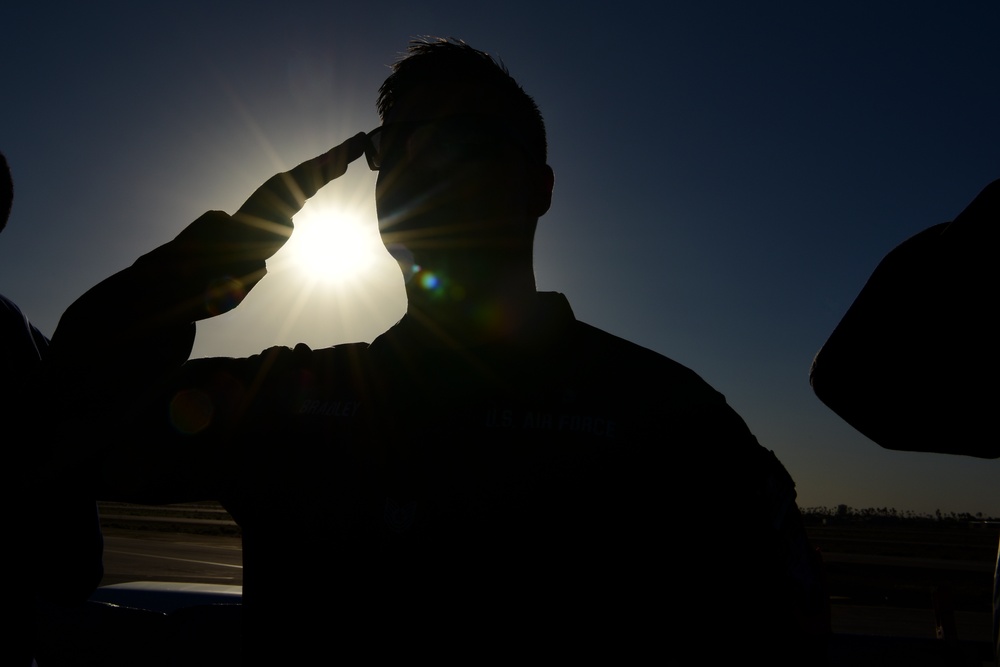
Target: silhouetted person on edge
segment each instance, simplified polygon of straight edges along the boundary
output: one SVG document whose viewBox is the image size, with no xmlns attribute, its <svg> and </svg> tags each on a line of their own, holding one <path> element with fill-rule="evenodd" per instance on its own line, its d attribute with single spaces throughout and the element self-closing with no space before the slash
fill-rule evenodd
<svg viewBox="0 0 1000 667">
<path fill-rule="evenodd" d="M 51 444 L 38 427 L 41 420 L 52 419 L 41 411 L 44 369 L 48 359 L 49 341 L 29 320 L 14 303 L 0 294 L 0 371 L 3 385 L 0 412 L 4 425 L 3 446 L 4 458 L 2 490 L 5 519 L 6 614 L 0 647 L 0 665 L 31 665 L 36 641 L 33 608 L 37 605 L 73 606 L 82 603 L 98 584 L 102 575 L 102 540 L 96 504 L 77 491 L 73 475 L 45 480 L 45 493 L 38 493 L 37 474 Z M 14 184 L 6 157 L 0 152 L 0 232 L 4 229 L 12 209 Z"/>
<path fill-rule="evenodd" d="M 147 502 L 219 498 L 242 528 L 244 551 L 244 656 L 263 661 L 316 655 L 318 662 L 355 654 L 472 662 L 492 658 L 599 659 L 659 658 L 694 652 L 705 660 L 730 657 L 796 665 L 822 663 L 829 618 L 816 555 L 806 541 L 790 476 L 719 394 L 690 370 L 661 355 L 576 320 L 565 296 L 536 292 L 531 253 L 537 219 L 549 209 L 553 183 L 542 118 L 535 103 L 495 59 L 456 40 L 415 40 L 379 90 L 380 128 L 345 143 L 350 161 L 366 152 L 370 167 L 379 171 L 375 193 L 380 231 L 406 277 L 407 313 L 376 340 L 321 349 L 273 347 L 249 358 L 191 359 L 140 393 L 135 373 L 100 362 L 92 374 L 117 401 L 106 437 L 104 490 Z M 69 311 L 54 338 L 89 328 Z M 168 294 L 177 269 L 166 267 L 161 285 Z M 144 354 L 141 335 L 124 346 Z M 165 308 L 158 325 L 180 322 Z"/>
<path fill-rule="evenodd" d="M 992 430 L 998 395 L 986 384 L 996 377 L 997 361 L 993 351 L 1000 336 L 995 310 L 999 284 L 996 255 L 1000 242 L 1000 179 L 987 186 L 954 221 L 934 225 L 905 240 L 881 261 L 850 308 L 817 354 L 810 369 L 810 382 L 818 398 L 857 430 L 887 449 L 960 454 L 985 458 L 1000 457 L 1000 440 Z"/>
<path fill-rule="evenodd" d="M 982 458 L 1000 458 L 1000 442 L 995 427 L 998 394 L 994 385 L 998 370 L 996 348 L 1000 333 L 995 310 L 1000 287 L 997 253 L 1000 248 L 1000 179 L 989 184 L 953 221 L 934 225 L 910 237 L 885 256 L 815 358 L 810 369 L 810 383 L 818 398 L 858 431 L 887 449 L 967 455 Z M 994 587 L 994 642 L 998 643 L 996 595 L 1000 588 Z"/>
</svg>

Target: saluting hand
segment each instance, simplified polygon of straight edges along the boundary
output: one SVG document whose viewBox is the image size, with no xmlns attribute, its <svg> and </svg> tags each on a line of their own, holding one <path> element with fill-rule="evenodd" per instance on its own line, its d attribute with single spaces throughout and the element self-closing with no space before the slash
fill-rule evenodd
<svg viewBox="0 0 1000 667">
<path fill-rule="evenodd" d="M 173 287 L 182 298 L 176 305 L 195 319 L 213 316 L 233 309 L 266 273 L 265 261 L 277 252 L 290 237 L 293 227 L 292 218 L 321 187 L 344 174 L 349 164 L 363 155 L 367 139 L 365 133 L 359 133 L 325 153 L 302 163 L 288 171 L 276 174 L 259 187 L 232 216 L 220 211 L 209 211 L 190 224 L 164 248 L 172 259 Z"/>
</svg>

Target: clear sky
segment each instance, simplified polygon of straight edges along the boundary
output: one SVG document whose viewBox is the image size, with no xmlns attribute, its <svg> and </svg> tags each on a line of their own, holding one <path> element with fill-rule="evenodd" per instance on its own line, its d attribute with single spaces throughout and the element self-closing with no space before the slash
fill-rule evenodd
<svg viewBox="0 0 1000 667">
<path fill-rule="evenodd" d="M 1000 170 L 1000 3 L 996 2 L 614 2 L 301 2 L 150 2 L 5 3 L 0 11 L 0 147 L 13 167 L 16 195 L 11 220 L 0 238 L 0 289 L 49 335 L 63 310 L 87 288 L 173 236 L 206 209 L 234 211 L 263 180 L 378 124 L 374 104 L 377 88 L 412 35 L 456 36 L 501 58 L 545 114 L 556 183 L 552 209 L 540 222 L 535 252 L 538 288 L 566 293 L 580 319 L 665 354 L 692 368 L 727 397 L 763 444 L 776 452 L 797 482 L 800 504 L 1000 514 L 999 461 L 883 450 L 843 422 L 813 396 L 808 383 L 808 365 L 883 255 L 909 235 L 955 216 Z M 236 311 L 200 325 L 194 356 L 253 354 L 270 345 L 303 342 L 316 346 L 371 339 L 400 318 L 405 306 L 401 277 L 377 240 L 372 173 L 362 160 L 306 205 L 291 241 L 269 264 L 269 275 Z M 331 276 L 309 271 L 308 250 L 325 249 L 321 262 L 344 270 Z M 683 471 L 683 479 L 704 479 L 704 493 L 712 494 L 712 470 Z"/>
</svg>

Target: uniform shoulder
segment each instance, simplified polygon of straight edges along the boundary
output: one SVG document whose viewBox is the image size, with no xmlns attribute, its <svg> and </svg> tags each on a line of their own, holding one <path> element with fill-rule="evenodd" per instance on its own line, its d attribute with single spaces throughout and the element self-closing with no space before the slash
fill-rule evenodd
<svg viewBox="0 0 1000 667">
<path fill-rule="evenodd" d="M 604 364 L 618 369 L 622 372 L 632 372 L 638 375 L 646 375 L 662 379 L 668 378 L 696 385 L 701 385 L 715 392 L 695 371 L 663 354 L 584 322 L 576 321 L 574 325 L 574 344 L 581 353 L 601 354 Z"/>
<path fill-rule="evenodd" d="M 586 323 L 577 321 L 573 327 L 572 341 L 565 351 L 586 366 L 588 375 L 597 383 L 616 387 L 622 395 L 628 395 L 638 403 L 657 406 L 657 412 L 696 419 L 698 415 L 707 416 L 726 415 L 721 421 L 741 421 L 721 393 L 690 368 L 658 352 Z"/>
</svg>

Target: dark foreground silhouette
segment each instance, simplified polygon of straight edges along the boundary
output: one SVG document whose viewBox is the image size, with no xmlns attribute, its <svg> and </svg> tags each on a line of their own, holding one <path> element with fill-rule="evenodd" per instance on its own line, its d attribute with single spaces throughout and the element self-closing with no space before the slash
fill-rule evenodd
<svg viewBox="0 0 1000 667">
<path fill-rule="evenodd" d="M 535 227 L 551 204 L 553 181 L 539 108 L 499 62 L 457 40 L 415 40 L 378 92 L 380 127 L 334 148 L 331 169 L 308 182 L 317 186 L 338 175 L 363 153 L 378 176 L 375 193 L 381 237 L 403 271 L 409 307 L 401 321 L 373 341 L 319 349 L 274 347 L 251 357 L 188 360 L 195 321 L 234 306 L 263 273 L 265 259 L 291 227 L 290 216 L 315 189 L 298 181 L 317 172 L 315 162 L 272 182 L 274 196 L 246 215 L 210 214 L 180 236 L 85 296 L 64 315 L 52 341 L 60 362 L 54 386 L 75 396 L 78 424 L 102 424 L 100 451 L 66 451 L 63 463 L 84 459 L 101 467 L 93 492 L 103 498 L 161 502 L 219 499 L 241 528 L 244 548 L 243 657 L 249 663 L 285 654 L 460 661 L 523 659 L 662 660 L 677 650 L 665 631 L 708 659 L 803 665 L 825 663 L 829 621 L 821 566 L 801 524 L 793 481 L 773 453 L 760 445 L 726 400 L 692 371 L 662 355 L 577 320 L 566 296 L 536 290 L 532 259 Z M 144 286 L 130 313 L 107 300 L 124 285 Z M 326 576 L 304 590 L 293 577 L 304 568 L 323 568 Z M 742 514 L 722 532 L 714 524 L 736 505 Z"/>
</svg>

